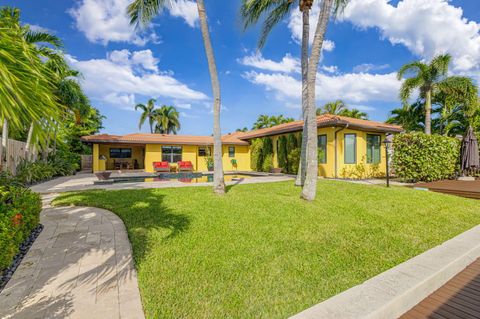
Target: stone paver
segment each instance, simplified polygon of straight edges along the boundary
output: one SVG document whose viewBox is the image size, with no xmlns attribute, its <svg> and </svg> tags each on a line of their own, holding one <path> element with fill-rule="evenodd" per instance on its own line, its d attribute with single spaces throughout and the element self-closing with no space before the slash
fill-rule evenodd
<svg viewBox="0 0 480 319">
<path fill-rule="evenodd" d="M 137 281 L 137 277 L 132 258 L 131 249 L 123 222 L 112 212 L 96 208 L 80 207 L 50 207 L 49 203 L 53 196 L 44 196 L 44 208 L 41 214 L 41 219 L 44 229 L 32 246 L 6 287 L 0 294 L 0 318 L 81 318 L 85 319 L 104 318 L 144 318 Z"/>
</svg>

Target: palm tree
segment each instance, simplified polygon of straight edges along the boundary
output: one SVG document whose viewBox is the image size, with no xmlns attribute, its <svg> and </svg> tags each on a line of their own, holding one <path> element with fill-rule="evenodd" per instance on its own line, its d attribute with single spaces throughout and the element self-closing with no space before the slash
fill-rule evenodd
<svg viewBox="0 0 480 319">
<path fill-rule="evenodd" d="M 307 125 L 307 131 L 306 172 L 304 185 L 302 189 L 301 198 L 310 201 L 314 200 L 316 196 L 318 173 L 318 151 L 317 128 L 315 100 L 316 100 L 316 80 L 323 42 L 329 21 L 332 14 L 335 16 L 346 7 L 349 0 L 323 0 L 322 2 L 314 38 L 312 45 L 311 52 L 308 64 L 308 71 L 307 75 L 308 87 Z"/>
<path fill-rule="evenodd" d="M 420 89 L 420 97 L 425 100 L 425 134 L 431 134 L 431 126 L 432 96 L 438 90 L 441 83 L 446 77 L 448 71 L 448 67 L 452 57 L 448 54 L 435 56 L 429 64 L 418 61 L 412 62 L 401 67 L 396 77 L 400 80 L 410 74 L 411 76 L 406 78 L 402 84 L 400 91 L 400 98 L 405 104 L 411 96 L 413 91 L 416 89 Z"/>
<path fill-rule="evenodd" d="M 222 159 L 222 146 L 221 137 L 220 118 L 221 104 L 220 87 L 215 59 L 212 46 L 208 27 L 207 16 L 204 3 L 204 0 L 196 0 L 201 31 L 207 59 L 210 76 L 213 95 L 213 105 L 214 123 L 213 127 L 214 149 L 214 192 L 218 194 L 225 194 L 225 186 Z M 128 6 L 127 11 L 131 19 L 131 24 L 141 24 L 146 25 L 165 7 L 166 1 L 156 1 L 135 0 Z"/>
<path fill-rule="evenodd" d="M 155 125 L 155 133 L 166 134 L 177 134 L 177 130 L 180 130 L 179 113 L 175 107 L 163 105 L 158 109 L 153 110 L 154 117 L 154 121 L 158 124 Z"/>
<path fill-rule="evenodd" d="M 320 115 L 328 113 L 328 114 L 332 114 L 334 115 L 339 114 L 344 110 L 348 108 L 343 100 L 337 100 L 335 101 L 326 103 L 322 108 L 317 108 L 316 113 L 316 115 Z"/>
<path fill-rule="evenodd" d="M 262 16 L 266 16 L 262 29 L 261 35 L 258 46 L 259 48 L 263 47 L 269 34 L 275 25 L 284 19 L 290 12 L 294 5 L 298 4 L 299 9 L 302 13 L 302 33 L 301 56 L 302 92 L 302 118 L 304 119 L 302 144 L 299 168 L 296 180 L 294 185 L 302 186 L 305 180 L 307 135 L 307 119 L 306 114 L 308 99 L 307 77 L 308 65 L 309 41 L 309 32 L 310 28 L 309 15 L 311 8 L 313 4 L 313 0 L 282 0 L 278 1 L 274 0 L 243 0 L 241 10 L 241 14 L 243 18 L 245 28 L 257 23 Z"/>
<path fill-rule="evenodd" d="M 154 133 L 154 127 L 153 127 L 155 119 L 155 105 L 156 100 L 152 98 L 148 100 L 147 105 L 142 104 L 140 103 L 135 106 L 135 110 L 141 109 L 142 113 L 139 122 L 139 128 L 140 130 L 144 123 L 148 118 L 150 129 L 150 133 Z"/>
<path fill-rule="evenodd" d="M 408 132 L 415 131 L 420 131 L 424 130 L 424 118 L 425 114 L 424 109 L 424 104 L 420 101 L 415 102 L 417 103 L 411 104 L 404 104 L 401 108 L 397 108 L 391 111 L 391 114 L 386 123 L 400 125 L 404 130 Z"/>
<path fill-rule="evenodd" d="M 37 47 L 32 44 L 35 39 L 27 27 L 20 25 L 20 10 L 4 6 L 0 11 L 0 27 L 2 34 L 0 38 L 0 59 L 0 122 L 4 124 L 4 140 L 8 134 L 8 127 L 22 129 L 26 123 L 39 122 L 50 124 L 58 117 L 60 106 L 55 97 L 55 77 L 51 70 L 46 67 L 39 55 Z M 0 160 L 5 154 L 4 149 L 0 147 Z M 42 134 L 42 140 L 45 139 L 45 134 Z"/>
<path fill-rule="evenodd" d="M 368 117 L 367 113 L 364 112 L 354 108 L 350 109 L 345 109 L 341 111 L 340 111 L 338 115 L 354 118 L 367 120 L 368 118 Z"/>
<path fill-rule="evenodd" d="M 265 128 L 270 127 L 270 117 L 267 115 L 262 115 L 264 114 L 260 115 L 259 116 L 256 122 L 254 123 L 252 128 L 253 130 Z"/>
</svg>

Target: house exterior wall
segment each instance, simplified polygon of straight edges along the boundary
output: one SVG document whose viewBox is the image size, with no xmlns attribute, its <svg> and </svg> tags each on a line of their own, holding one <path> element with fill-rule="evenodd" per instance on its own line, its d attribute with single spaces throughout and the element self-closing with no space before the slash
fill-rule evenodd
<svg viewBox="0 0 480 319">
<path fill-rule="evenodd" d="M 344 129 L 332 127 L 320 128 L 317 131 L 318 135 L 327 135 L 327 161 L 323 164 L 319 164 L 319 176 L 328 177 L 335 177 L 335 131 L 337 131 L 337 177 L 349 177 L 348 174 L 358 169 L 361 162 L 367 171 L 371 171 L 376 167 L 376 173 L 381 174 L 385 174 L 386 170 L 385 163 L 385 146 L 381 142 L 380 151 L 380 162 L 375 165 L 366 163 L 367 145 L 367 134 L 379 135 L 382 142 L 385 138 L 385 134 L 351 129 Z M 162 161 L 162 146 L 182 146 L 182 160 L 192 162 L 195 171 L 207 171 L 207 167 L 205 157 L 199 155 L 199 148 L 207 146 L 201 145 L 173 145 L 147 144 L 144 146 L 122 146 L 122 144 L 93 144 L 93 168 L 94 172 L 113 169 L 113 159 L 110 158 L 109 148 L 120 148 L 125 147 L 132 148 L 132 162 L 135 158 L 142 169 L 148 172 L 153 172 L 153 162 Z M 232 145 L 224 144 L 222 150 L 222 155 L 223 167 L 225 171 L 251 171 L 250 162 L 250 147 L 246 145 Z M 356 134 L 356 164 L 345 164 L 345 134 L 352 134 Z M 274 167 L 279 167 L 278 162 L 277 142 L 280 135 L 270 136 L 272 140 L 274 153 L 273 158 Z M 235 155 L 232 157 L 229 156 L 229 147 L 235 147 Z M 232 166 L 232 159 L 236 159 L 237 167 Z M 106 160 L 99 160 L 100 155 L 105 155 Z M 298 139 L 300 132 L 294 132 Z M 177 166 L 173 162 L 171 166 Z"/>
<path fill-rule="evenodd" d="M 382 142 L 385 138 L 387 136 L 383 133 L 370 132 L 351 129 L 344 129 L 332 127 L 325 128 L 319 128 L 317 131 L 317 135 L 327 135 L 327 159 L 325 164 L 319 164 L 319 176 L 334 178 L 335 176 L 335 131 L 338 131 L 337 136 L 337 177 L 349 177 L 347 176 L 342 176 L 342 171 L 345 175 L 354 171 L 356 166 L 361 163 L 365 164 L 365 169 L 371 172 L 375 169 L 378 174 L 386 174 L 385 155 L 385 147 L 383 143 L 381 143 L 380 152 L 380 161 L 377 165 L 372 164 L 368 164 L 366 159 L 367 155 L 367 134 L 379 135 Z M 345 158 L 344 153 L 345 147 L 344 138 L 345 134 L 356 134 L 356 164 L 345 164 Z M 278 160 L 277 143 L 279 137 L 286 134 L 281 134 L 279 135 L 271 136 L 274 151 L 273 158 L 274 167 L 279 168 Z M 296 131 L 295 136 L 299 137 L 300 133 Z"/>
</svg>

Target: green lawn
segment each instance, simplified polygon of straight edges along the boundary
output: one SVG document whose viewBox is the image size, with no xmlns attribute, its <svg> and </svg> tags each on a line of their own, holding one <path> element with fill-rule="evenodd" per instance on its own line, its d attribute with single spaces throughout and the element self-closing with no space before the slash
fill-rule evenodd
<svg viewBox="0 0 480 319">
<path fill-rule="evenodd" d="M 240 185 L 234 187 L 223 197 L 214 196 L 210 187 L 199 187 L 110 191 L 91 191 L 65 194 L 55 201 L 56 206 L 70 204 L 101 207 L 113 211 L 123 219 L 132 243 L 144 308 L 148 318 L 285 318 L 336 294 L 396 265 L 480 223 L 480 202 L 456 197 L 404 188 L 387 188 L 324 180 L 319 182 L 318 199 L 310 204 L 299 199 L 299 188 L 295 188 L 292 182 Z"/>
</svg>

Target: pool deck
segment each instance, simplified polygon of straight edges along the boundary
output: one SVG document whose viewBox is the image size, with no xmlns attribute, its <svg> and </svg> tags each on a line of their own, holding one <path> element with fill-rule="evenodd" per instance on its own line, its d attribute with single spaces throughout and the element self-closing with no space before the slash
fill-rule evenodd
<svg viewBox="0 0 480 319">
<path fill-rule="evenodd" d="M 145 182 L 136 182 L 105 184 L 100 184 L 94 185 L 94 182 L 98 180 L 94 174 L 90 173 L 78 173 L 77 175 L 60 177 L 46 182 L 31 186 L 31 189 L 35 192 L 43 194 L 73 191 L 99 189 L 111 190 L 128 189 L 138 189 L 142 188 L 146 189 L 153 188 L 211 186 L 212 182 L 192 183 L 187 183 L 176 180 Z M 225 174 L 237 174 L 241 175 L 246 174 L 251 175 L 251 177 L 225 183 L 228 185 L 276 182 L 282 181 L 295 180 L 295 176 L 285 175 L 271 175 L 263 173 L 245 172 L 237 171 L 239 172 L 225 172 Z M 130 177 L 155 177 L 155 174 L 142 172 L 123 172 L 119 173 L 113 172 L 111 178 Z"/>
<path fill-rule="evenodd" d="M 416 188 L 420 188 L 427 189 L 431 191 L 454 195 L 459 196 L 476 199 L 480 199 L 480 180 L 471 181 L 449 180 L 441 180 L 443 181 L 438 181 L 426 183 L 418 183 L 413 186 Z"/>
</svg>

